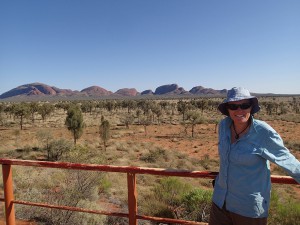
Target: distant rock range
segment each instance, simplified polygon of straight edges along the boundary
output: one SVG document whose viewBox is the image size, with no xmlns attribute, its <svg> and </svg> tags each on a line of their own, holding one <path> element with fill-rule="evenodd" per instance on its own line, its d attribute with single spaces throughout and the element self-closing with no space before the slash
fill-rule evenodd
<svg viewBox="0 0 300 225">
<path fill-rule="evenodd" d="M 38 96 L 45 97 L 49 96 L 66 97 L 122 97 L 131 97 L 145 95 L 151 95 L 155 96 L 164 95 L 170 95 L 168 96 L 177 95 L 226 95 L 227 91 L 226 89 L 220 90 L 215 90 L 210 88 L 206 88 L 199 86 L 193 87 L 190 91 L 186 91 L 184 88 L 180 87 L 176 84 L 170 84 L 164 85 L 157 87 L 155 91 L 150 90 L 146 90 L 142 92 L 138 92 L 135 88 L 124 88 L 120 89 L 115 92 L 110 91 L 98 86 L 94 86 L 88 87 L 80 91 L 73 91 L 69 89 L 62 89 L 44 84 L 40 83 L 32 83 L 19 86 L 15 88 L 0 95 L 0 99 L 24 97 L 29 97 Z"/>
</svg>

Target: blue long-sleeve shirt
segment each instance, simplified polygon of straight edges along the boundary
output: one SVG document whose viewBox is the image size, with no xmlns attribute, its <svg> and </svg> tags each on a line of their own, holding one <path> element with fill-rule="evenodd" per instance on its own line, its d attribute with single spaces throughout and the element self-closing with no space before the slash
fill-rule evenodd
<svg viewBox="0 0 300 225">
<path fill-rule="evenodd" d="M 213 196 L 213 202 L 221 209 L 226 201 L 226 209 L 230 211 L 246 217 L 257 218 L 267 217 L 270 201 L 270 192 L 271 188 L 270 169 L 269 161 L 273 162 L 281 167 L 300 184 L 300 163 L 289 151 L 284 145 L 282 140 L 278 133 L 270 126 L 265 122 L 252 118 L 250 129 L 247 133 L 234 143 L 231 143 L 231 133 L 230 128 L 232 121 L 228 116 L 219 124 L 219 143 L 220 169 L 219 174 L 216 179 Z"/>
</svg>

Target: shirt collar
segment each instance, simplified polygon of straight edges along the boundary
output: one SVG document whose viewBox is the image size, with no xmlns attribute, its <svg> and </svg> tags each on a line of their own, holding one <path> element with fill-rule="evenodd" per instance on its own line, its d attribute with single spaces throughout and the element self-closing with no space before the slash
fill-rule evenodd
<svg viewBox="0 0 300 225">
<path fill-rule="evenodd" d="M 257 123 L 253 116 L 254 115 L 251 115 L 250 120 L 251 120 L 250 129 L 250 130 L 253 129 L 255 133 L 256 132 L 257 134 Z M 230 128 L 230 127 L 232 124 L 232 120 L 228 115 L 225 119 L 225 123 L 228 128 Z"/>
</svg>

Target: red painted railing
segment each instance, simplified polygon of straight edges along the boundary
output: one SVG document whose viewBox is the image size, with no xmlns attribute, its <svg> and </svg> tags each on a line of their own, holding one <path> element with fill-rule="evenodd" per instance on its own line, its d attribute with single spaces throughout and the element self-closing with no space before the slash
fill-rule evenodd
<svg viewBox="0 0 300 225">
<path fill-rule="evenodd" d="M 181 177 L 204 178 L 212 179 L 216 177 L 218 173 L 217 172 L 203 171 L 192 171 L 168 169 L 148 168 L 143 167 L 117 166 L 86 164 L 59 162 L 35 161 L 27 160 L 5 159 L 0 159 L 0 164 L 2 164 L 2 170 L 4 190 L 4 198 L 0 199 L 0 201 L 5 201 L 5 207 L 6 225 L 15 225 L 15 213 L 14 204 L 20 204 L 41 207 L 51 208 L 89 213 L 113 216 L 124 217 L 128 218 L 130 225 L 137 225 L 137 221 L 138 219 L 154 221 L 166 223 L 189 224 L 205 224 L 198 222 L 164 218 L 154 217 L 137 214 L 137 202 L 136 179 L 136 174 L 145 174 L 165 176 L 177 176 Z M 43 203 L 25 202 L 27 201 L 14 200 L 13 187 L 13 182 L 12 165 L 53 168 L 68 169 L 97 171 L 127 173 L 128 199 L 128 213 L 122 213 L 93 210 L 89 210 L 81 208 L 57 205 L 52 205 Z M 286 176 L 271 176 L 272 183 L 297 184 L 297 183 L 293 178 Z"/>
</svg>

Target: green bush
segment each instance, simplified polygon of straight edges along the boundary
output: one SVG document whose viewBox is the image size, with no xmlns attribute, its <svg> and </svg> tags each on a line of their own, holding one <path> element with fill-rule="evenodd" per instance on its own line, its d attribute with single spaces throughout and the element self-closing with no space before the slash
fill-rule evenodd
<svg viewBox="0 0 300 225">
<path fill-rule="evenodd" d="M 163 179 L 154 187 L 149 195 L 145 197 L 146 201 L 143 201 L 143 205 L 144 213 L 153 216 L 169 218 L 173 218 L 185 220 L 200 221 L 208 222 L 210 209 L 211 206 L 212 190 L 206 190 L 196 189 L 192 187 L 189 183 L 186 183 L 177 178 L 172 177 L 168 177 Z"/>
<path fill-rule="evenodd" d="M 173 206 L 179 206 L 184 196 L 190 189 L 191 191 L 191 187 L 189 183 L 185 183 L 181 182 L 178 178 L 173 177 L 169 177 L 161 180 L 158 185 L 155 186 L 154 191 L 155 197 L 161 201 Z"/>
<path fill-rule="evenodd" d="M 47 149 L 47 159 L 50 161 L 56 161 L 60 160 L 70 152 L 72 147 L 72 144 L 68 141 L 64 139 L 57 139 L 59 140 L 54 140 L 51 142 L 50 143 Z"/>
<path fill-rule="evenodd" d="M 212 194 L 212 190 L 193 189 L 184 196 L 182 201 L 185 209 L 186 210 L 184 219 L 196 221 L 199 221 L 208 222 L 210 209 L 211 208 Z"/>
<path fill-rule="evenodd" d="M 292 225 L 299 224 L 300 218 L 300 203 L 296 202 L 295 200 L 290 198 L 285 200 L 281 198 L 283 197 L 279 193 L 274 190 L 272 191 L 270 209 L 269 213 L 268 224 L 273 225 Z"/>
<path fill-rule="evenodd" d="M 144 197 L 147 200 L 142 202 L 143 206 L 142 207 L 146 214 L 153 216 L 163 217 L 170 218 L 177 218 L 181 217 L 181 210 L 182 200 L 185 195 L 191 188 L 191 184 L 181 182 L 178 178 L 171 177 L 167 177 L 160 180 L 158 184 L 156 184 L 149 195 Z"/>
</svg>

